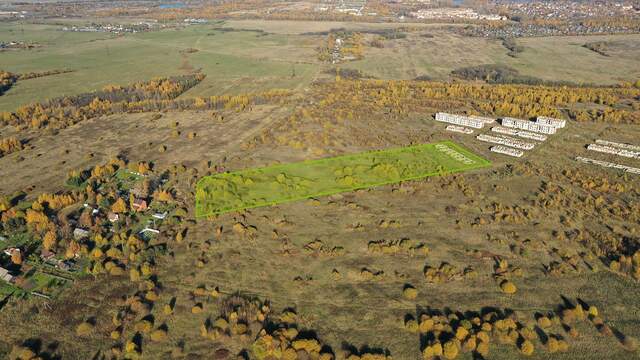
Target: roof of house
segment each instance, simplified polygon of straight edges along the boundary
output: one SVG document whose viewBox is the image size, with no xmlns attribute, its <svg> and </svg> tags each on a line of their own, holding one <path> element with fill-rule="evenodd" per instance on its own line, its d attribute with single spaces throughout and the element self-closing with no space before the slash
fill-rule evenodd
<svg viewBox="0 0 640 360">
<path fill-rule="evenodd" d="M 75 228 L 73 233 L 74 237 L 79 238 L 87 237 L 89 235 L 89 231 L 81 228 Z"/>
<path fill-rule="evenodd" d="M 11 281 L 14 277 L 14 276 L 10 274 L 8 270 L 1 267 L 0 268 L 0 278 L 1 278 L 6 281 Z"/>
<path fill-rule="evenodd" d="M 50 258 L 55 256 L 56 254 L 53 252 L 49 250 L 43 250 L 40 255 L 42 259 L 43 258 Z"/>
</svg>

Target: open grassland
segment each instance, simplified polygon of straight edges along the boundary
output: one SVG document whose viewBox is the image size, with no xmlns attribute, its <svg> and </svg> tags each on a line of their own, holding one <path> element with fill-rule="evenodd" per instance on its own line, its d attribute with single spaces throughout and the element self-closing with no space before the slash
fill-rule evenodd
<svg viewBox="0 0 640 360">
<path fill-rule="evenodd" d="M 93 119 L 60 131 L 56 134 L 36 136 L 30 142 L 32 148 L 1 158 L 0 176 L 4 179 L 0 185 L 0 193 L 9 193 L 28 188 L 32 188 L 38 191 L 51 191 L 63 182 L 68 172 L 102 163 L 120 154 L 126 154 L 140 161 L 153 159 L 161 166 L 179 163 L 195 165 L 206 161 L 219 162 L 228 156 L 223 149 L 237 148 L 244 138 L 255 136 L 281 114 L 283 110 L 265 106 L 246 114 L 227 114 L 223 112 L 213 116 L 209 113 L 170 113 L 156 120 L 152 114 L 118 115 Z M 160 153 L 161 146 L 167 147 Z M 193 138 L 189 139 L 189 134 L 194 134 Z"/>
<path fill-rule="evenodd" d="M 426 29 L 443 27 L 441 24 L 400 23 L 366 23 L 350 22 L 328 21 L 297 21 L 275 20 L 271 21 L 263 20 L 230 20 L 225 23 L 231 27 L 241 29 L 259 29 L 268 32 L 286 34 L 299 34 L 325 32 L 342 28 L 353 31 L 368 31 L 375 30 L 392 29 L 406 26 L 424 28 Z"/>
<path fill-rule="evenodd" d="M 19 82 L 8 92 L 0 98 L 0 110 L 11 111 L 21 105 L 54 97 L 76 94 L 98 89 L 110 84 L 124 85 L 136 81 L 200 70 L 208 74 L 207 78 L 198 88 L 189 92 L 187 96 L 200 96 L 257 91 L 268 88 L 294 88 L 306 85 L 312 80 L 317 69 L 309 63 L 315 63 L 314 41 L 298 36 L 262 34 L 257 32 L 230 32 L 211 30 L 221 25 L 192 26 L 182 30 L 168 30 L 115 37 L 107 34 L 62 32 L 59 25 L 28 25 L 21 26 L 0 24 L 0 36 L 7 39 L 38 42 L 42 47 L 29 50 L 3 52 L 0 61 L 0 68 L 15 73 L 43 71 L 54 69 L 71 69 L 75 72 Z"/>
<path fill-rule="evenodd" d="M 506 64 L 515 68 L 524 74 L 552 81 L 557 80 L 601 84 L 616 83 L 624 81 L 633 81 L 640 78 L 640 34 L 632 35 L 552 37 L 520 39 L 516 41 L 524 47 L 523 52 Z M 611 44 L 611 50 L 609 56 L 603 56 L 582 46 L 587 43 L 603 41 Z"/>
<path fill-rule="evenodd" d="M 67 69 L 73 72 L 17 82 L 0 100 L 0 111 L 11 111 L 24 104 L 64 95 L 76 94 L 98 89 L 110 84 L 125 84 L 157 77 L 200 71 L 207 74 L 206 80 L 182 96 L 202 96 L 259 91 L 272 88 L 303 89 L 332 66 L 317 60 L 317 48 L 327 43 L 325 35 L 302 35 L 311 32 L 320 32 L 338 28 L 364 32 L 398 28 L 413 24 L 380 24 L 280 21 L 247 21 L 220 21 L 209 24 L 118 37 L 110 34 L 63 32 L 60 25 L 0 23 L 0 35 L 5 39 L 39 43 L 41 47 L 29 50 L 3 52 L 0 61 L 0 69 L 17 73 Z M 498 40 L 462 37 L 435 25 L 416 25 L 406 38 L 383 41 L 384 48 L 368 46 L 379 35 L 367 34 L 363 59 L 342 64 L 340 68 L 357 69 L 367 75 L 384 79 L 411 79 L 421 76 L 448 80 L 452 71 L 461 67 L 489 64 L 499 64 L 512 67 L 522 74 L 546 80 L 560 80 L 581 83 L 609 84 L 634 79 L 640 75 L 640 35 L 629 35 L 598 37 L 567 37 L 520 39 L 516 41 L 525 48 L 515 59 L 507 55 L 508 51 Z M 611 56 L 606 57 L 582 47 L 584 43 L 601 39 L 610 43 Z"/>
<path fill-rule="evenodd" d="M 609 84 L 632 80 L 640 77 L 640 35 L 576 36 L 528 38 L 515 40 L 518 44 L 524 46 L 524 51 L 514 58 L 507 55 L 509 51 L 505 49 L 500 40 L 463 37 L 443 29 L 441 24 L 378 24 L 333 22 L 233 20 L 228 22 L 229 27 L 248 29 L 259 29 L 270 32 L 296 34 L 311 32 L 320 32 L 343 28 L 348 30 L 365 32 L 408 27 L 413 29 L 404 39 L 388 40 L 384 41 L 385 47 L 381 49 L 372 47 L 367 48 L 364 59 L 342 65 L 346 68 L 356 68 L 368 75 L 385 79 L 410 79 L 420 76 L 427 76 L 439 79 L 447 79 L 451 71 L 461 67 L 490 64 L 503 64 L 514 68 L 523 74 L 547 80 L 566 81 L 582 83 Z M 583 44 L 594 41 L 605 41 L 610 43 L 611 53 L 609 57 L 604 57 L 583 47 Z M 369 36 L 370 41 L 376 36 Z"/>
<path fill-rule="evenodd" d="M 464 37 L 440 30 L 427 30 L 409 33 L 405 39 L 384 40 L 384 48 L 368 48 L 363 59 L 344 66 L 357 69 L 368 75 L 386 79 L 410 79 L 420 76 L 426 76 L 438 79 L 446 79 L 452 71 L 462 67 L 491 64 L 505 65 L 514 68 L 522 74 L 550 81 L 564 81 L 578 83 L 611 84 L 634 80 L 640 77 L 640 54 L 638 47 L 640 43 L 640 35 L 552 37 L 519 39 L 515 41 L 524 47 L 524 51 L 513 57 L 507 55 L 508 51 L 499 40 Z M 598 40 L 607 40 L 615 44 L 615 49 L 608 58 L 582 47 L 585 43 Z"/>
</svg>

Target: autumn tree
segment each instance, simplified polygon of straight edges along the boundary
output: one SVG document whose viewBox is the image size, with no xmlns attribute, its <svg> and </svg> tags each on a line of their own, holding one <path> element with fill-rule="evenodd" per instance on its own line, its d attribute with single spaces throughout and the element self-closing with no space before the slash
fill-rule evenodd
<svg viewBox="0 0 640 360">
<path fill-rule="evenodd" d="M 11 252 L 11 262 L 14 264 L 18 265 L 22 264 L 23 261 L 22 252 L 18 250 Z"/>
<path fill-rule="evenodd" d="M 115 203 L 111 206 L 111 211 L 115 213 L 123 213 L 127 212 L 128 208 L 126 203 L 122 198 L 118 198 Z"/>
<path fill-rule="evenodd" d="M 8 210 L 11 206 L 9 201 L 7 197 L 3 195 L 0 195 L 0 212 L 2 212 Z"/>
<path fill-rule="evenodd" d="M 43 238 L 43 246 L 45 250 L 49 250 L 50 251 L 55 248 L 55 247 L 57 243 L 57 237 L 55 231 L 51 230 L 49 230 L 45 235 Z"/>
</svg>

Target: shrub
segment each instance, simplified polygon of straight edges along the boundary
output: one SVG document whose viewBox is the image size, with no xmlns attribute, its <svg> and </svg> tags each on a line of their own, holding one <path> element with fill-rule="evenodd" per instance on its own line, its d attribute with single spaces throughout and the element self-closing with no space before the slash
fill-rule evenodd
<svg viewBox="0 0 640 360">
<path fill-rule="evenodd" d="M 206 296 L 207 294 L 207 290 L 205 286 L 199 286 L 193 291 L 193 295 L 196 296 Z"/>
<path fill-rule="evenodd" d="M 455 335 L 456 339 L 460 340 L 461 341 L 465 339 L 469 334 L 469 331 L 462 326 L 459 326 L 456 330 Z"/>
<path fill-rule="evenodd" d="M 437 342 L 434 343 L 434 344 L 426 346 L 423 351 L 423 356 L 425 360 L 428 360 L 433 358 L 434 357 L 443 355 L 443 349 L 441 343 Z"/>
<path fill-rule="evenodd" d="M 458 356 L 459 350 L 459 346 L 460 346 L 458 341 L 454 339 L 455 340 L 450 340 L 445 343 L 443 347 L 443 356 L 447 359 L 451 360 L 456 358 Z"/>
<path fill-rule="evenodd" d="M 169 304 L 165 304 L 163 308 L 163 312 L 165 315 L 169 315 L 173 314 L 173 309 L 171 305 Z"/>
<path fill-rule="evenodd" d="M 507 294 L 512 294 L 516 293 L 517 289 L 515 285 L 511 282 L 508 280 L 504 280 L 500 283 L 500 287 L 503 292 Z"/>
<path fill-rule="evenodd" d="M 203 310 L 203 305 L 201 303 L 197 303 L 192 307 L 191 312 L 194 314 L 198 314 L 202 312 Z"/>
<path fill-rule="evenodd" d="M 317 340 L 313 339 L 300 339 L 302 340 L 297 340 L 292 342 L 292 347 L 296 350 L 304 350 L 309 353 L 319 353 L 321 349 L 321 346 Z"/>
<path fill-rule="evenodd" d="M 413 332 L 418 332 L 419 330 L 419 326 L 416 320 L 414 319 L 410 319 L 405 322 L 405 327 L 408 331 Z"/>
<path fill-rule="evenodd" d="M 167 338 L 167 332 L 166 328 L 161 327 L 151 332 L 150 337 L 151 340 L 155 342 L 164 342 Z"/>
<path fill-rule="evenodd" d="M 479 342 L 476 348 L 476 352 L 482 356 L 483 358 L 487 358 L 487 357 L 489 353 L 489 342 L 486 342 L 482 341 L 480 342 Z"/>
<path fill-rule="evenodd" d="M 524 355 L 529 356 L 533 354 L 534 350 L 534 346 L 532 342 L 528 340 L 523 340 L 519 347 L 520 352 Z"/>
<path fill-rule="evenodd" d="M 558 339 L 558 349 L 560 352 L 564 352 L 568 351 L 569 347 L 568 343 L 564 340 L 560 339 L 559 341 Z"/>
<path fill-rule="evenodd" d="M 475 350 L 477 345 L 476 337 L 472 336 L 465 341 L 464 342 L 462 346 L 462 351 L 465 352 L 471 352 Z"/>
<path fill-rule="evenodd" d="M 547 316 L 540 316 L 537 320 L 538 326 L 543 329 L 546 329 L 552 326 L 552 322 L 551 321 Z"/>
<path fill-rule="evenodd" d="M 125 270 L 121 267 L 119 266 L 113 266 L 109 271 L 110 275 L 115 276 L 122 276 L 126 274 Z"/>
<path fill-rule="evenodd" d="M 415 300 L 418 294 L 418 290 L 414 287 L 410 285 L 405 285 L 403 292 L 403 296 L 408 300 Z"/>
<path fill-rule="evenodd" d="M 138 322 L 137 322 L 134 327 L 135 331 L 143 333 L 147 333 L 151 331 L 153 324 L 148 320 L 142 320 Z"/>
<path fill-rule="evenodd" d="M 136 282 L 140 281 L 141 277 L 140 271 L 136 268 L 131 268 L 130 271 L 130 281 L 135 282 Z"/>
<path fill-rule="evenodd" d="M 10 359 L 23 360 L 27 360 L 36 359 L 37 354 L 32 350 L 28 347 L 24 346 L 14 346 L 9 356 Z"/>
<path fill-rule="evenodd" d="M 428 318 L 424 318 L 423 320 L 422 318 L 419 327 L 419 329 L 421 333 L 426 333 L 432 330 L 435 324 L 433 319 Z"/>
<path fill-rule="evenodd" d="M 130 340 L 129 339 L 126 343 L 125 347 L 125 351 L 129 354 L 137 353 L 139 351 L 139 347 L 138 346 L 134 341 Z"/>
<path fill-rule="evenodd" d="M 547 341 L 547 349 L 550 353 L 554 353 L 558 351 L 559 350 L 559 346 L 558 341 L 555 337 L 551 336 L 550 336 Z"/>
<path fill-rule="evenodd" d="M 145 299 L 149 301 L 154 302 L 158 300 L 159 296 L 155 291 L 151 290 L 150 290 L 145 293 Z"/>
<path fill-rule="evenodd" d="M 95 326 L 93 323 L 87 321 L 80 323 L 76 328 L 76 335 L 83 337 L 85 337 L 93 333 Z"/>
</svg>

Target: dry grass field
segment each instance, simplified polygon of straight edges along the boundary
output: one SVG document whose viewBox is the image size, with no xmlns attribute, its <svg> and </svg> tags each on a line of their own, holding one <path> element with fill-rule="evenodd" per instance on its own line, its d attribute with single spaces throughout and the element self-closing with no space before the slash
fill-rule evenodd
<svg viewBox="0 0 640 360">
<path fill-rule="evenodd" d="M 413 113 L 383 125 L 383 114 L 355 123 L 338 125 L 334 134 L 361 133 L 358 142 L 340 143 L 325 150 L 340 153 L 367 150 L 367 141 L 388 147 L 450 139 L 493 161 L 493 168 L 448 177 L 434 178 L 225 215 L 188 224 L 186 242 L 177 246 L 157 264 L 163 289 L 159 305 L 177 299 L 173 315 L 156 315 L 156 323 L 169 323 L 169 339 L 164 343 L 144 342 L 144 354 L 153 358 L 169 358 L 170 345 L 183 344 L 188 358 L 201 358 L 220 346 L 239 353 L 249 340 L 212 341 L 199 336 L 199 325 L 216 316 L 220 304 L 214 299 L 195 299 L 191 293 L 199 286 L 218 287 L 223 294 L 239 293 L 271 300 L 275 309 L 295 308 L 302 328 L 311 329 L 337 353 L 350 346 L 386 349 L 397 359 L 420 358 L 420 337 L 404 329 L 403 320 L 421 309 L 475 311 L 488 307 L 513 310 L 524 324 L 535 322 L 534 313 L 554 310 L 566 299 L 580 299 L 598 307 L 605 321 L 628 336 L 639 336 L 637 282 L 611 273 L 597 258 L 573 272 L 557 276 L 545 274 L 544 266 L 559 259 L 557 253 L 584 251 L 582 247 L 554 233 L 560 230 L 581 229 L 590 216 L 574 214 L 575 209 L 543 209 L 530 205 L 545 185 L 564 170 L 579 171 L 586 176 L 606 176 L 611 182 L 628 181 L 615 172 L 578 165 L 571 157 L 585 154 L 584 144 L 600 137 L 632 142 L 640 133 L 634 125 L 572 124 L 523 158 L 513 160 L 488 152 L 488 146 L 470 136 L 448 133 L 426 113 Z M 151 114 L 125 115 L 91 120 L 33 141 L 33 148 L 0 159 L 3 171 L 11 175 L 0 191 L 11 192 L 29 184 L 38 191 L 53 190 L 69 169 L 100 163 L 120 152 L 128 153 L 135 160 L 151 160 L 160 168 L 179 163 L 199 168 L 205 160 L 223 164 L 230 170 L 313 157 L 310 149 L 276 145 L 243 146 L 263 130 L 287 119 L 287 109 L 259 108 L 245 114 L 227 114 L 221 123 L 206 113 L 167 113 L 157 120 L 150 120 Z M 45 346 L 53 341 L 64 358 L 89 358 L 98 348 L 106 349 L 113 303 L 129 286 L 125 280 L 110 279 L 108 288 L 87 278 L 36 316 L 29 309 L 42 308 L 42 300 L 33 298 L 5 309 L 0 325 L 17 329 L 5 340 L 9 342 L 29 337 L 37 327 Z M 571 339 L 568 353 L 550 354 L 539 344 L 533 359 L 627 359 L 629 354 L 614 337 L 601 336 L 591 324 L 578 324 L 579 338 Z M 493 277 L 496 256 L 523 270 L 523 275 L 513 280 L 519 290 L 515 295 L 503 294 Z M 445 261 L 460 270 L 471 267 L 476 275 L 439 283 L 426 283 L 423 272 L 426 265 L 436 267 Z M 77 347 L 68 326 L 60 324 L 60 311 L 72 311 L 71 329 L 85 317 L 98 315 L 96 333 Z M 428 255 L 421 252 L 371 253 L 370 242 L 408 239 L 429 247 Z M 491 221 L 494 204 L 525 209 L 527 216 Z M 609 227 L 619 233 L 637 237 L 638 225 L 612 220 L 589 229 Z M 518 356 L 514 346 L 494 345 L 489 359 L 511 359 Z M 403 298 L 403 287 L 410 283 L 419 292 L 416 300 Z M 192 315 L 190 308 L 200 301 L 205 311 Z M 236 231 L 237 222 L 250 227 L 252 232 Z M 194 268 L 196 259 L 207 259 L 204 267 Z M 562 177 L 555 181 L 579 191 Z M 176 120 L 181 136 L 171 137 Z M 288 130 L 303 130 L 310 125 L 301 123 Z M 195 140 L 185 138 L 190 131 L 198 132 Z M 168 146 L 165 153 L 156 151 L 160 143 Z M 550 330 L 563 335 L 559 324 Z M 637 189 L 637 178 L 629 183 Z M 478 223 L 478 217 L 489 221 Z"/>
<path fill-rule="evenodd" d="M 266 106 L 245 114 L 194 112 L 168 113 L 154 121 L 154 114 L 117 115 L 92 119 L 54 134 L 48 135 L 32 135 L 34 139 L 28 142 L 29 149 L 0 158 L 2 169 L 1 173 L 5 179 L 0 186 L 0 193 L 9 194 L 23 189 L 32 188 L 38 191 L 54 191 L 65 179 L 68 172 L 101 164 L 121 154 L 126 154 L 135 160 L 142 161 L 152 160 L 162 167 L 166 167 L 172 164 L 183 164 L 194 166 L 207 161 L 220 162 L 238 150 L 243 140 L 255 136 L 283 113 L 284 110 Z M 163 144 L 167 149 L 161 153 L 159 149 Z M 189 133 L 195 133 L 195 138 L 189 139 Z"/>
<path fill-rule="evenodd" d="M 499 40 L 482 39 L 463 37 L 437 29 L 411 33 L 404 39 L 384 41 L 385 47 L 381 49 L 373 48 L 367 49 L 364 59 L 346 65 L 369 75 L 386 79 L 411 79 L 421 76 L 427 76 L 437 79 L 447 79 L 452 71 L 462 67 L 491 64 L 508 65 L 523 74 L 551 81 L 565 81 L 577 83 L 612 84 L 633 80 L 640 75 L 637 44 L 640 43 L 640 35 L 604 36 L 589 36 L 533 38 L 516 40 L 525 50 L 515 58 L 507 56 L 508 50 L 504 48 Z M 610 57 L 604 57 L 581 46 L 590 41 L 611 41 L 614 46 Z"/>
</svg>

